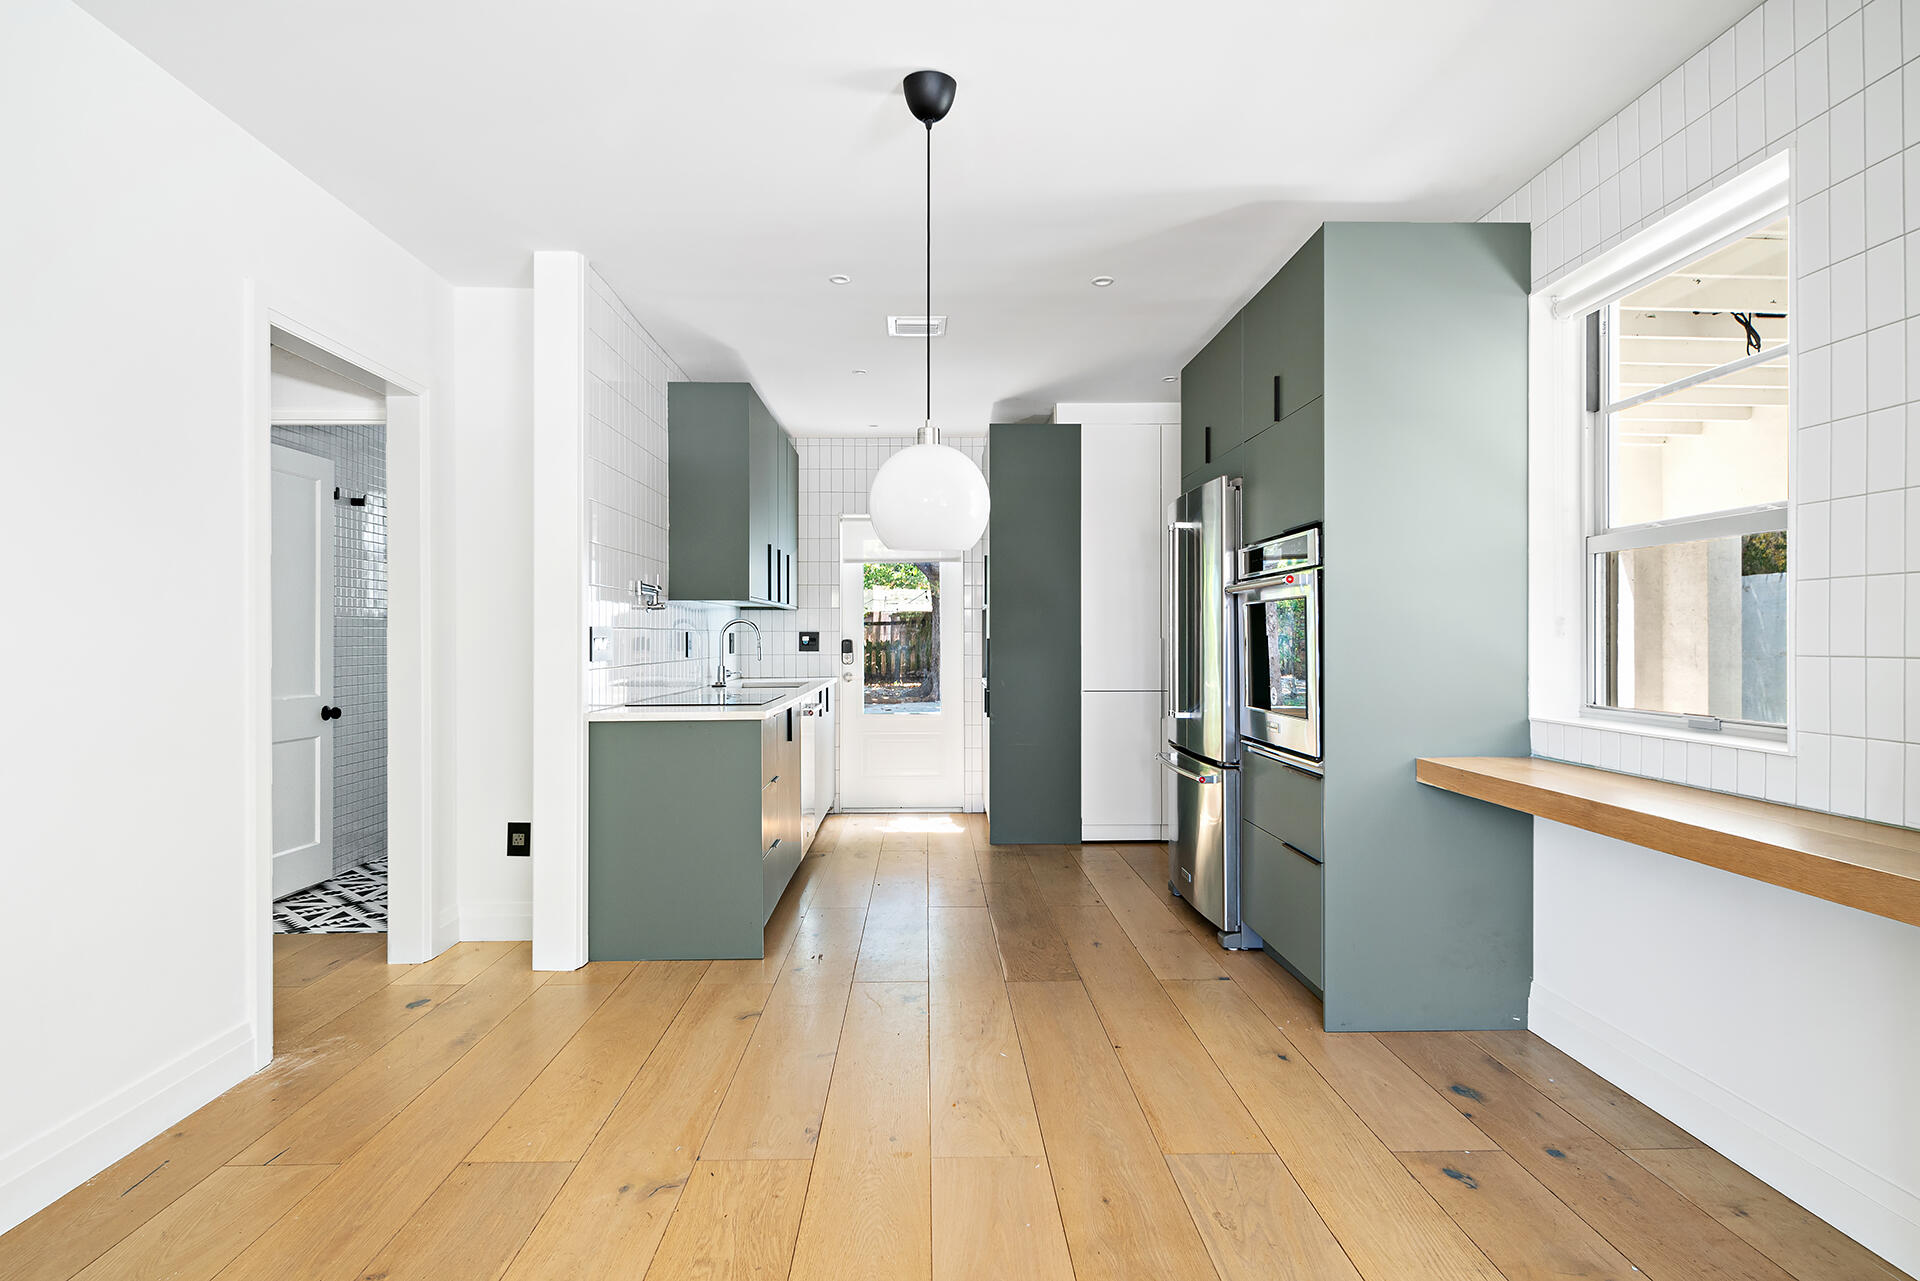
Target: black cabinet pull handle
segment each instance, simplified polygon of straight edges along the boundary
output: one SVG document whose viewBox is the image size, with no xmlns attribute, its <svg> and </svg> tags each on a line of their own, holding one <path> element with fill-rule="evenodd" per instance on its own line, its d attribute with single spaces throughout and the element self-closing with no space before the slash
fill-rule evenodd
<svg viewBox="0 0 1920 1281">
<path fill-rule="evenodd" d="M 1207 464 L 1211 464 L 1211 427 L 1207 426 L 1203 428 L 1203 441 L 1204 451 L 1203 462 Z"/>
<path fill-rule="evenodd" d="M 1282 840 L 1280 843 L 1287 849 L 1320 867 L 1324 865 L 1324 860 L 1310 854 L 1287 841 Z"/>
<path fill-rule="evenodd" d="M 768 848 L 770 851 L 777 847 L 781 842 L 781 838 L 776 838 Z"/>
<path fill-rule="evenodd" d="M 323 721 L 339 719 L 343 714 L 342 709 L 336 706 L 323 706 L 320 714 Z"/>
</svg>

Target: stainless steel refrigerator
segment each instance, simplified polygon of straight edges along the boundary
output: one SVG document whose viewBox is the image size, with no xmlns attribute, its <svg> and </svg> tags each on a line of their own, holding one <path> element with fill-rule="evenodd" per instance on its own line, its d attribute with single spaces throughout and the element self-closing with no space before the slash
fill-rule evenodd
<svg viewBox="0 0 1920 1281">
<path fill-rule="evenodd" d="M 1258 948 L 1261 940 L 1240 920 L 1240 749 L 1236 695 L 1236 615 L 1228 596 L 1240 534 L 1240 479 L 1221 476 L 1185 493 L 1169 505 L 1167 524 L 1168 585 L 1166 746 L 1160 761 L 1175 777 L 1175 827 L 1170 846 L 1169 887 L 1215 925 L 1224 948 Z"/>
</svg>

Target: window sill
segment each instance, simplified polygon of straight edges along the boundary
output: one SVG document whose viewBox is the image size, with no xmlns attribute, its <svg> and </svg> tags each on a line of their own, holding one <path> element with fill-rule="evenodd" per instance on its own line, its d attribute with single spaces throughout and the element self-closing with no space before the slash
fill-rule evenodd
<svg viewBox="0 0 1920 1281">
<path fill-rule="evenodd" d="M 1731 729 L 1717 732 L 1696 731 L 1633 718 L 1583 714 L 1574 716 L 1534 715 L 1529 718 L 1533 723 L 1558 725 L 1570 729 L 1602 731 L 1677 742 L 1701 744 L 1787 757 L 1793 756 L 1791 729 L 1786 739 L 1748 735 Z"/>
</svg>

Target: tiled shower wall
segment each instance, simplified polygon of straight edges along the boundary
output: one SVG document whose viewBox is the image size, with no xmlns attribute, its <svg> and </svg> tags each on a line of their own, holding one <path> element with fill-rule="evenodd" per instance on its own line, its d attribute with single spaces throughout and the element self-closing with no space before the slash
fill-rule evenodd
<svg viewBox="0 0 1920 1281">
<path fill-rule="evenodd" d="M 895 452 L 914 443 L 914 437 L 835 437 L 796 437 L 800 466 L 798 608 L 793 611 L 747 611 L 763 633 L 765 661 L 757 664 L 750 656 L 742 665 L 749 675 L 792 676 L 837 676 L 840 671 L 839 517 L 866 514 L 872 478 L 882 463 Z M 963 559 L 964 804 L 969 811 L 983 810 L 982 749 L 984 728 L 981 668 L 986 542 L 985 536 Z M 987 436 L 944 438 L 985 470 Z M 804 655 L 798 651 L 798 631 L 820 632 L 820 653 Z"/>
<path fill-rule="evenodd" d="M 638 579 L 659 584 L 668 590 L 668 382 L 687 378 L 596 272 L 588 271 L 586 363 L 588 556 L 584 611 L 589 627 L 608 629 L 607 653 L 589 662 L 585 703 L 600 706 L 712 681 L 716 633 L 737 611 L 731 606 L 676 601 L 663 610 L 643 610 L 630 585 Z"/>
<path fill-rule="evenodd" d="M 1884 822 L 1920 825 L 1920 60 L 1920 4 L 1891 0 L 1768 0 L 1583 139 L 1490 214 L 1494 221 L 1532 221 L 1536 287 L 1599 254 L 1770 155 L 1790 150 L 1793 188 L 1795 449 L 1793 486 L 1796 752 L 1788 757 L 1592 726 L 1535 723 L 1534 753 Z"/>
<path fill-rule="evenodd" d="M 336 874 L 387 853 L 387 550 L 385 456 L 385 427 L 377 425 L 275 425 L 270 429 L 273 443 L 330 459 L 342 498 L 334 503 L 335 524 L 334 679 L 333 701 L 345 713 L 334 725 L 334 831 L 333 868 Z M 361 494 L 368 498 L 364 506 L 353 506 L 347 499 Z"/>
</svg>

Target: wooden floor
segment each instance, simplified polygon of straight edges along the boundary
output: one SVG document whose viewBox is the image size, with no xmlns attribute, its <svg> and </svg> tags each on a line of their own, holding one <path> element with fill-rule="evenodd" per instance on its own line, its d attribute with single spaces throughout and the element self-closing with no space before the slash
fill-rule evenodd
<svg viewBox="0 0 1920 1281">
<path fill-rule="evenodd" d="M 385 966 L 382 936 L 283 936 L 276 941 L 276 1061 L 0 1240 L 0 1275 L 16 1281 L 62 1278 L 755 1278 L 765 1280 L 1096 1278 L 1424 1281 L 1430 1278 L 1860 1279 L 1903 1275 L 1529 1033 L 1326 1035 L 1315 999 L 1264 955 L 1220 952 L 1199 917 L 1167 894 L 1162 846 L 987 848 L 977 817 L 904 815 L 833 818 L 769 926 L 765 961 L 594 964 L 574 973 L 531 972 L 526 944 L 464 943 L 423 966 Z"/>
</svg>

